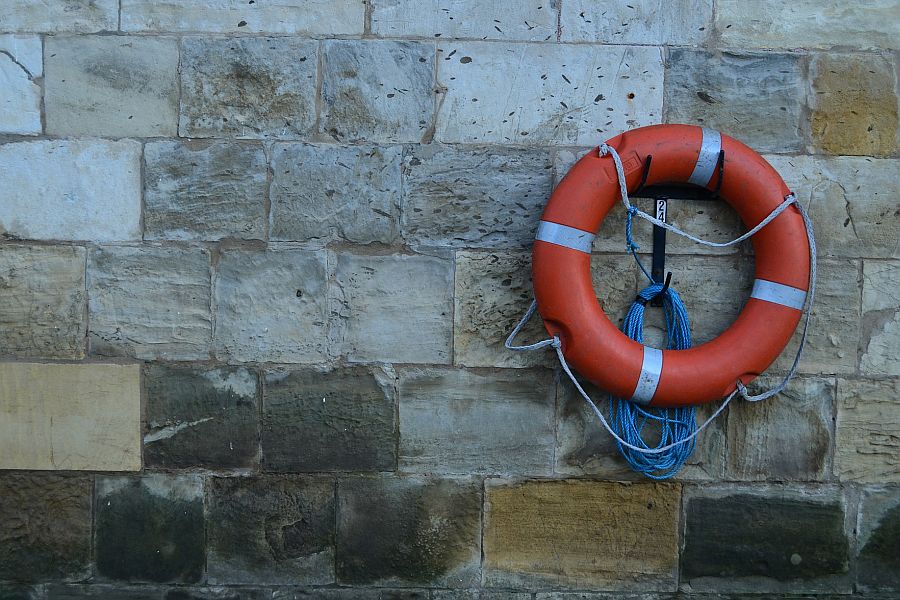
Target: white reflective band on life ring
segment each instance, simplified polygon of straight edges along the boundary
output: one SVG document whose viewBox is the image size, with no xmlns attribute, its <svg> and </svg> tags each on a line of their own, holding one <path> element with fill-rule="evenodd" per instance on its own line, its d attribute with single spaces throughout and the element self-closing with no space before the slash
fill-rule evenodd
<svg viewBox="0 0 900 600">
<path fill-rule="evenodd" d="M 567 226 L 547 221 L 541 221 L 540 220 L 535 239 L 576 250 L 588 254 L 590 254 L 595 235 L 585 231 Z"/>
<path fill-rule="evenodd" d="M 632 402 L 643 405 L 650 405 L 657 388 L 662 370 L 663 354 L 661 350 L 644 345 L 643 350 L 643 358 L 641 371 L 634 394 L 631 399 Z"/>
<path fill-rule="evenodd" d="M 800 311 L 804 305 L 807 293 L 806 291 L 782 284 L 760 279 L 756 279 L 751 293 L 751 297 L 757 299 L 789 307 Z"/>
<path fill-rule="evenodd" d="M 719 156 L 722 148 L 722 140 L 720 132 L 706 128 L 702 128 L 702 139 L 700 152 L 694 169 L 687 182 L 700 186 L 705 187 L 712 178 L 719 160 Z"/>
</svg>

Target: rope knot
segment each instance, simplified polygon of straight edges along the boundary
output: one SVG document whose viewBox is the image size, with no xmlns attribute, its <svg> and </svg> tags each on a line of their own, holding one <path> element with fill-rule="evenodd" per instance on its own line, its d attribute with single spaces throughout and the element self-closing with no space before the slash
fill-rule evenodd
<svg viewBox="0 0 900 600">
<path fill-rule="evenodd" d="M 607 143 L 604 143 L 599 146 L 599 153 L 601 157 L 603 157 L 609 154 L 610 148 Z"/>
<path fill-rule="evenodd" d="M 558 336 L 554 335 L 552 339 L 551 347 L 555 349 L 561 349 L 561 342 Z"/>
</svg>

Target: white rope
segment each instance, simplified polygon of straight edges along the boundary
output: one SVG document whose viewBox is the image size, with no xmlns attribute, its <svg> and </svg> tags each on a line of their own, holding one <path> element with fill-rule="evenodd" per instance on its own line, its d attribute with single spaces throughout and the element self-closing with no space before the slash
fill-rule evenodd
<svg viewBox="0 0 900 600">
<path fill-rule="evenodd" d="M 599 409 L 577 380 L 565 360 L 558 336 L 523 346 L 512 346 L 513 340 L 536 311 L 537 304 L 535 299 L 504 344 L 507 349 L 515 351 L 531 351 L 551 346 L 555 350 L 561 366 L 583 398 L 588 404 L 609 434 L 624 447 L 645 454 L 657 454 L 689 441 L 694 438 L 712 422 L 728 405 L 736 394 L 740 394 L 746 401 L 755 402 L 767 399 L 783 391 L 795 374 L 800 362 L 807 338 L 815 292 L 817 252 L 812 222 L 803 206 L 790 194 L 758 224 L 740 237 L 725 243 L 712 242 L 698 238 L 637 209 L 630 204 L 622 163 L 616 150 L 604 143 L 600 148 L 601 156 L 611 155 L 615 165 L 622 201 L 626 209 L 652 223 L 706 246 L 725 247 L 740 243 L 755 234 L 782 213 L 789 205 L 795 204 L 802 217 L 810 248 L 810 264 L 809 289 L 804 308 L 805 318 L 799 346 L 790 370 L 780 384 L 758 395 L 750 395 L 742 382 L 737 380 L 736 390 L 727 396 L 713 414 L 689 436 L 666 446 L 650 449 L 637 447 L 627 442 L 617 435 Z"/>
</svg>

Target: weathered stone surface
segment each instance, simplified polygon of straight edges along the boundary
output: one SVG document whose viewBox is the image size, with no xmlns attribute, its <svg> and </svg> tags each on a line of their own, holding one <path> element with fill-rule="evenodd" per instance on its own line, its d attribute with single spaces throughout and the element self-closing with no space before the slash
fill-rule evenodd
<svg viewBox="0 0 900 600">
<path fill-rule="evenodd" d="M 748 54 L 728 52 L 714 53 L 684 49 L 671 49 L 667 60 L 666 113 L 667 122 L 680 123 L 693 123 L 714 129 L 740 140 L 758 151 L 794 152 L 803 150 L 805 141 L 801 125 L 806 98 L 805 82 L 799 55 L 767 53 Z"/>
<path fill-rule="evenodd" d="M 202 579 L 205 563 L 205 531 L 203 505 L 203 484 L 200 476 L 153 474 L 140 477 L 101 477 L 96 482 L 95 527 L 95 558 L 98 575 L 105 579 L 139 581 L 192 583 Z"/>
<path fill-rule="evenodd" d="M 116 0 L 69 0 L 47 3 L 30 0 L 10 0 L 4 4 L 3 20 L 0 24 L 0 31 L 21 32 L 42 32 L 53 33 L 69 31 L 85 33 L 108 30 L 113 31 L 117 29 L 118 11 L 118 4 Z"/>
<path fill-rule="evenodd" d="M 487 373 L 454 369 L 409 369 L 401 372 L 399 385 L 400 453 L 400 469 L 411 472 L 470 474 L 475 473 L 549 475 L 553 467 L 555 380 L 551 371 L 510 370 Z"/>
<path fill-rule="evenodd" d="M 39 581 L 49 579 L 78 580 L 90 577 L 91 544 L 91 479 L 85 475 L 76 477 L 53 474 L 3 473 L 0 477 L 0 581 Z"/>
<path fill-rule="evenodd" d="M 214 369 L 186 366 L 171 366 L 155 364 L 149 366 L 144 374 L 147 392 L 146 427 L 144 434 L 144 454 L 146 465 L 152 468 L 180 468 L 193 467 L 216 468 L 250 468 L 256 463 L 259 450 L 258 433 L 257 375 L 244 368 L 222 368 Z"/>
<path fill-rule="evenodd" d="M 716 14 L 716 26 L 725 44 L 734 47 L 797 48 L 857 47 L 862 48 L 896 48 L 900 33 L 900 26 L 896 17 L 897 5 L 896 0 L 875 0 L 858 4 L 850 4 L 837 0 L 799 0 L 790 3 L 768 0 L 749 2 L 741 0 L 718 0 Z"/>
<path fill-rule="evenodd" d="M 897 356 L 900 352 L 900 308 L 897 296 L 897 283 L 900 278 L 900 262 L 878 262 L 866 261 L 863 270 L 861 338 L 860 342 L 861 354 L 860 367 L 862 372 L 871 374 L 892 375 L 900 375 L 900 361 Z"/>
<path fill-rule="evenodd" d="M 85 250 L 79 247 L 67 246 L 30 246 L 0 245 L 0 346 L 3 354 L 18 356 L 37 356 L 55 358 L 81 358 L 84 354 L 86 325 L 84 311 L 86 301 L 84 289 Z"/>
<path fill-rule="evenodd" d="M 896 199 L 900 194 L 900 182 L 894 174 L 900 171 L 900 161 L 875 159 L 868 157 L 827 157 L 766 155 L 766 159 L 779 173 L 803 205 L 809 209 L 814 224 L 818 256 L 890 258 L 900 258 L 900 213 L 896 206 Z"/>
<path fill-rule="evenodd" d="M 900 591 L 900 495 L 896 489 L 884 488 L 868 490 L 863 494 L 860 511 L 859 556 L 857 561 L 859 585 L 867 590 Z"/>
<path fill-rule="evenodd" d="M 182 95 L 179 134 L 188 137 L 288 138 L 306 136 L 312 129 L 316 119 L 315 99 L 317 48 L 316 42 L 293 38 L 238 37 L 221 39 L 201 38 L 187 38 L 182 41 L 181 76 Z"/>
<path fill-rule="evenodd" d="M 535 227 L 551 190 L 552 162 L 548 152 L 544 150 L 483 148 L 472 150 L 430 145 L 416 147 L 404 157 L 403 235 L 412 244 L 462 247 L 497 248 L 529 248 L 534 238 Z"/>
<path fill-rule="evenodd" d="M 325 64 L 323 77 L 321 127 L 324 133 L 339 141 L 417 142 L 429 136 L 433 126 L 434 102 L 433 94 L 434 46 L 428 43 L 366 40 L 329 40 L 324 43 Z"/>
<path fill-rule="evenodd" d="M 433 600 L 531 600 L 531 594 L 527 592 L 503 591 L 494 591 L 471 589 L 473 590 L 433 590 L 432 597 Z"/>
<path fill-rule="evenodd" d="M 171 360 L 208 359 L 211 334 L 209 256 L 206 250 L 151 247 L 97 247 L 90 252 L 88 263 L 89 331 L 91 353 L 106 356 L 130 356 L 143 359 L 161 358 Z"/>
<path fill-rule="evenodd" d="M 569 481 L 534 481 L 521 483 L 488 482 L 485 512 L 484 553 L 485 582 L 488 586 L 503 587 L 606 589 L 670 589 L 674 588 L 678 557 L 678 539 L 677 532 L 680 486 L 668 484 L 629 484 Z M 610 526 L 614 523 L 628 523 L 628 527 Z"/>
<path fill-rule="evenodd" d="M 755 480 L 824 480 L 830 478 L 832 459 L 830 449 L 833 443 L 835 384 L 831 379 L 794 378 L 782 393 L 766 402 L 736 402 L 730 407 L 727 419 L 728 439 L 728 470 L 731 478 Z M 782 377 L 763 377 L 753 383 L 749 392 L 756 394 L 769 389 L 781 382 Z"/>
<path fill-rule="evenodd" d="M 29 135 L 41 133 L 41 101 L 42 91 L 38 80 L 43 74 L 42 46 L 40 37 L 28 35 L 0 35 L 0 79 L 3 83 L 3 92 L 0 98 L 0 132 L 4 133 Z"/>
<path fill-rule="evenodd" d="M 643 480 L 642 476 L 634 472 L 618 451 L 615 441 L 601 424 L 596 415 L 563 373 L 558 384 L 556 453 L 556 472 L 565 475 L 592 475 L 619 481 Z M 720 480 L 724 475 L 726 441 L 724 416 L 710 424 L 698 438 L 694 452 L 677 475 L 678 480 Z M 579 381 L 598 407 L 608 415 L 608 394 L 585 381 Z M 716 405 L 697 406 L 697 424 L 705 422 L 714 412 Z M 648 426 L 644 438 L 650 445 L 656 445 L 658 433 Z"/>
<path fill-rule="evenodd" d="M 588 0 L 576 0 L 563 4 L 560 24 L 563 41 L 622 44 L 677 45 L 699 45 L 708 38 L 711 28 L 713 0 L 679 0 L 667 2 L 656 0 L 641 0 L 625 3 L 599 3 Z"/>
<path fill-rule="evenodd" d="M 140 373 L 137 365 L 71 364 L 45 364 L 11 362 L 0 364 L 0 469 L 123 471 L 139 470 L 141 465 L 140 438 Z"/>
<path fill-rule="evenodd" d="M 274 4 L 239 0 L 158 0 L 151 2 L 140 0 L 122 0 L 121 16 L 123 31 L 161 31 L 227 33 L 270 33 L 304 35 L 358 35 L 363 33 L 365 4 L 357 0 L 282 0 Z"/>
<path fill-rule="evenodd" d="M 208 586 L 200 588 L 194 588 L 178 587 L 165 590 L 163 600 L 272 600 L 277 597 L 278 592 L 271 589 L 249 588 L 245 586 L 233 587 L 218 586 L 212 587 Z"/>
<path fill-rule="evenodd" d="M 140 239 L 141 188 L 140 165 L 141 145 L 136 141 L 76 140 L 44 140 L 0 145 L 0 237 L 64 240 L 120 241 Z"/>
<path fill-rule="evenodd" d="M 879 483 L 900 483 L 900 383 L 896 380 L 874 381 L 839 379 L 838 384 L 838 395 L 836 431 L 836 454 L 834 460 L 834 474 L 844 481 L 857 481 Z"/>
<path fill-rule="evenodd" d="M 684 589 L 694 591 L 743 591 L 756 593 L 793 590 L 846 592 L 850 590 L 849 571 L 849 545 L 845 532 L 845 511 L 839 490 L 830 488 L 804 491 L 776 487 L 758 488 L 707 488 L 686 490 L 685 536 L 681 562 L 681 584 Z"/>
<path fill-rule="evenodd" d="M 47 38 L 45 91 L 44 100 L 48 133 L 59 135 L 111 136 L 116 137 L 172 136 L 176 134 L 178 107 L 178 89 L 177 72 L 179 61 L 177 42 L 174 38 L 151 37 L 93 36 L 52 37 Z"/>
<path fill-rule="evenodd" d="M 893 62 L 879 55 L 843 55 L 818 54 L 813 59 L 810 67 L 814 100 L 811 121 L 812 138 L 816 148 L 829 154 L 887 156 L 893 154 L 898 149 L 898 103 Z"/>
<path fill-rule="evenodd" d="M 859 261 L 849 260 L 819 259 L 817 263 L 818 268 L 815 299 L 807 339 L 799 369 L 806 373 L 855 373 L 856 369 L 860 322 L 860 284 Z M 802 333 L 802 323 L 797 329 L 792 339 L 771 368 L 785 373 L 793 363 Z"/>
<path fill-rule="evenodd" d="M 660 49 L 655 47 L 587 46 L 548 44 L 496 44 L 480 42 L 452 42 L 440 45 L 438 52 L 438 82 L 447 89 L 437 123 L 437 140 L 445 142 L 587 145 L 626 129 L 661 122 L 663 85 L 663 67 Z"/>
<path fill-rule="evenodd" d="M 249 144 L 161 141 L 147 143 L 144 150 L 144 217 L 145 239 L 216 240 L 224 238 L 263 239 L 265 234 L 265 198 L 268 188 L 266 155 L 261 144 Z"/>
<path fill-rule="evenodd" d="M 479 582 L 481 511 L 480 486 L 474 481 L 391 476 L 375 478 L 354 478 L 340 481 L 338 488 L 337 576 L 341 584 L 405 585 L 428 584 L 441 587 L 471 587 Z"/>
<path fill-rule="evenodd" d="M 527 0 L 517 3 L 514 10 L 500 3 L 487 3 L 476 0 L 455 0 L 446 2 L 418 3 L 413 0 L 374 0 L 372 14 L 372 29 L 376 35 L 388 37 L 464 38 L 508 40 L 547 41 L 557 36 L 557 8 L 554 3 L 540 0 Z"/>
<path fill-rule="evenodd" d="M 336 319 L 333 332 L 333 346 L 352 361 L 363 362 L 369 361 L 447 364 L 451 358 L 453 273 L 450 261 L 437 257 L 421 255 L 399 255 L 379 256 L 338 254 L 336 270 L 336 296 L 332 303 L 332 313 Z"/>
<path fill-rule="evenodd" d="M 555 356 L 549 352 L 513 353 L 502 346 L 509 333 L 528 308 L 532 298 L 530 253 L 491 253 L 457 252 L 456 277 L 454 346 L 455 364 L 466 366 L 526 367 L 531 366 L 555 366 Z M 606 313 L 615 323 L 620 324 L 636 293 L 636 268 L 630 256 L 600 256 L 592 258 L 592 275 L 598 298 Z M 541 323 L 540 316 L 536 314 L 515 343 L 545 339 L 548 335 Z"/>
<path fill-rule="evenodd" d="M 282 588 L 272 591 L 271 600 L 428 600 L 437 590 L 432 591 L 425 589 L 399 588 L 313 588 L 306 590 L 299 590 L 288 588 Z"/>
<path fill-rule="evenodd" d="M 215 349 L 219 358 L 239 361 L 266 362 L 318 362 L 326 358 L 326 330 L 327 326 L 325 252 L 278 250 L 263 252 L 238 250 L 225 252 L 219 260 L 215 288 L 216 320 Z"/>
<path fill-rule="evenodd" d="M 113 598 L 117 600 L 163 600 L 164 591 L 160 588 L 134 585 L 117 584 L 73 584 L 67 585 L 51 584 L 46 587 L 46 596 L 41 596 L 47 600 L 82 600 L 86 598 Z"/>
<path fill-rule="evenodd" d="M 13 583 L 0 583 L 0 600 L 44 600 L 44 586 L 38 585 L 19 584 Z"/>
<path fill-rule="evenodd" d="M 209 579 L 213 583 L 327 584 L 333 582 L 335 510 L 334 483 L 330 478 L 306 478 L 286 476 L 262 476 L 251 478 L 213 478 L 209 480 L 209 557 L 208 561 Z"/>
<path fill-rule="evenodd" d="M 272 471 L 392 471 L 396 465 L 397 430 L 395 422 L 395 403 L 394 374 L 380 368 L 350 367 L 328 371 L 312 370 L 267 373 L 262 429 L 263 468 Z"/>
<path fill-rule="evenodd" d="M 312 145 L 300 144 L 277 144 L 273 152 L 272 213 L 272 238 L 276 240 L 319 240 L 325 242 L 337 239 L 366 244 L 375 242 L 392 243 L 399 233 L 401 148 L 397 147 Z"/>
</svg>

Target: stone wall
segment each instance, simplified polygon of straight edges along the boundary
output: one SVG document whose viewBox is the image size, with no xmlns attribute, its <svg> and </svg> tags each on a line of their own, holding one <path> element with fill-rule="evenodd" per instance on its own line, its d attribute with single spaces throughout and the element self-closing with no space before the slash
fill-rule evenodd
<svg viewBox="0 0 900 600">
<path fill-rule="evenodd" d="M 404 0 L 4 0 L 0 15 L 0 497 L 0 598 L 436 600 L 566 600 L 868 596 L 894 599 L 900 592 L 900 241 L 897 73 L 900 5 L 896 0 L 630 0 L 411 1 Z M 675 480 L 654 484 L 631 474 L 548 355 L 512 355 L 501 341 L 531 299 L 529 246 L 538 216 L 554 184 L 585 149 L 630 127 L 684 121 L 722 130 L 764 153 L 812 212 L 819 241 L 821 271 L 812 334 L 797 378 L 782 396 L 757 405 L 737 403 L 704 434 L 690 463 Z M 670 239 L 669 267 L 694 319 L 695 340 L 711 339 L 736 316 L 753 277 L 750 247 L 721 252 Z M 642 282 L 624 248 L 621 210 L 604 223 L 593 262 L 597 293 L 611 318 L 619 320 Z M 734 213 L 722 204 L 673 202 L 671 218 L 691 230 L 723 240 L 741 231 Z M 762 383 L 787 370 L 796 340 Z M 639 224 L 636 240 L 649 250 L 649 230 Z M 647 335 L 660 337 L 657 315 Z"/>
</svg>

